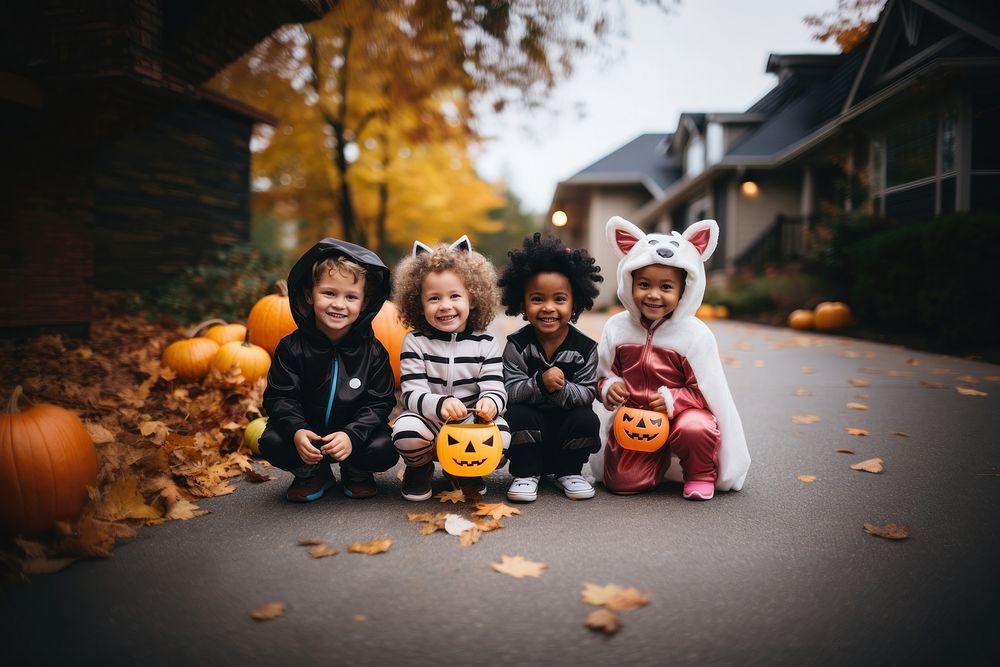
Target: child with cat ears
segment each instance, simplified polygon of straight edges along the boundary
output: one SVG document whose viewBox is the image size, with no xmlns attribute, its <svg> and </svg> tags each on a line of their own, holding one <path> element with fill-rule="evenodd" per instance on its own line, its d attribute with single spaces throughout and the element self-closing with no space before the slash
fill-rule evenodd
<svg viewBox="0 0 1000 667">
<path fill-rule="evenodd" d="M 417 240 L 412 255 L 401 262 L 395 272 L 394 301 L 399 309 L 403 324 L 413 329 L 404 339 L 400 357 L 402 413 L 393 425 L 393 444 L 406 464 L 402 485 L 402 496 L 411 502 L 431 498 L 436 438 L 443 424 L 448 421 L 471 422 L 476 418 L 494 422 L 500 430 L 505 453 L 510 442 L 510 430 L 501 415 L 506 408 L 507 396 L 504 385 L 502 358 L 498 340 L 485 330 L 494 317 L 499 301 L 496 273 L 491 263 L 480 254 L 473 251 L 468 237 L 463 235 L 456 243 L 431 248 Z M 468 497 L 485 494 L 486 487 L 481 477 L 454 477 L 450 481 Z"/>
</svg>

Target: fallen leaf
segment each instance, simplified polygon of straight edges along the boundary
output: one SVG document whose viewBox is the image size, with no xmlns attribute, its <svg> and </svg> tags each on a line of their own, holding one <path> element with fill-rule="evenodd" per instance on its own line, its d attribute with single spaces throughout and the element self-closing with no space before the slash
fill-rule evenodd
<svg viewBox="0 0 1000 667">
<path fill-rule="evenodd" d="M 439 498 L 441 503 L 450 502 L 457 504 L 457 503 L 461 503 L 466 501 L 463 491 L 459 489 L 444 491 L 436 495 L 435 497 Z"/>
<path fill-rule="evenodd" d="M 848 448 L 839 448 L 834 451 L 837 453 L 852 454 L 856 453 L 854 451 Z"/>
<path fill-rule="evenodd" d="M 307 537 L 305 538 L 300 538 L 297 543 L 300 546 L 311 546 L 320 545 L 324 543 L 323 541 L 317 538 Z"/>
<path fill-rule="evenodd" d="M 883 468 L 883 460 L 879 458 L 872 458 L 850 465 L 851 469 L 861 471 L 877 474 L 882 472 Z"/>
<path fill-rule="evenodd" d="M 905 363 L 908 365 L 915 366 L 920 365 L 921 361 L 919 359 L 911 358 L 907 359 Z"/>
<path fill-rule="evenodd" d="M 521 513 L 519 509 L 507 505 L 502 503 L 477 503 L 474 515 L 479 516 L 491 516 L 495 519 L 499 519 L 505 517 L 510 517 Z"/>
<path fill-rule="evenodd" d="M 846 405 L 849 409 L 860 410 L 864 411 L 868 410 L 868 406 L 866 404 L 854 402 L 850 402 Z"/>
<path fill-rule="evenodd" d="M 867 387 L 871 385 L 871 383 L 869 380 L 853 378 L 848 380 L 849 384 L 856 387 Z"/>
<path fill-rule="evenodd" d="M 906 539 L 910 536 L 907 528 L 890 523 L 880 526 L 865 522 L 864 525 L 864 531 L 868 534 L 892 540 L 901 540 Z"/>
<path fill-rule="evenodd" d="M 453 536 L 458 536 L 471 528 L 475 528 L 475 524 L 462 516 L 454 514 L 447 514 L 444 523 L 444 531 Z"/>
<path fill-rule="evenodd" d="M 459 542 L 461 546 L 470 546 L 478 542 L 482 533 L 476 526 L 461 533 Z"/>
<path fill-rule="evenodd" d="M 956 378 L 955 377 L 956 381 L 962 382 L 968 384 L 977 384 L 979 380 L 975 377 L 970 375 L 964 375 Z"/>
<path fill-rule="evenodd" d="M 603 606 L 612 611 L 623 611 L 638 608 L 649 603 L 649 598 L 647 594 L 643 594 L 633 587 L 627 588 L 612 583 L 605 586 L 600 586 L 590 583 L 585 583 L 581 595 L 582 599 L 585 603 L 597 606 Z"/>
<path fill-rule="evenodd" d="M 798 478 L 801 482 L 810 483 L 815 482 L 818 478 L 813 475 L 799 475 Z"/>
<path fill-rule="evenodd" d="M 347 550 L 352 553 L 360 553 L 370 555 L 374 555 L 388 551 L 392 544 L 394 544 L 394 540 L 389 538 L 384 538 L 375 540 L 365 543 L 352 543 Z"/>
<path fill-rule="evenodd" d="M 604 608 L 592 611 L 588 614 L 585 620 L 585 626 L 593 630 L 601 631 L 608 635 L 612 635 L 618 631 L 620 627 L 618 615 Z"/>
<path fill-rule="evenodd" d="M 170 508 L 165 516 L 168 520 L 187 520 L 208 514 L 209 510 L 203 509 L 188 500 L 182 499 L 174 503 Z"/>
<path fill-rule="evenodd" d="M 127 475 L 116 479 L 106 487 L 101 499 L 97 504 L 96 514 L 97 518 L 112 521 L 127 519 L 155 519 L 161 516 L 160 512 L 147 504 L 138 490 L 138 478 L 134 475 Z"/>
<path fill-rule="evenodd" d="M 116 439 L 116 435 L 109 430 L 106 426 L 100 423 L 92 422 L 85 422 L 84 425 L 95 445 L 98 445 L 112 442 Z"/>
<path fill-rule="evenodd" d="M 308 549 L 308 554 L 311 558 L 316 559 L 337 555 L 340 550 L 327 544 L 318 544 Z"/>
<path fill-rule="evenodd" d="M 801 368 L 801 372 L 805 374 L 812 374 L 816 372 L 816 371 L 815 367 L 807 366 L 802 366 Z"/>
<path fill-rule="evenodd" d="M 250 612 L 251 618 L 258 621 L 271 620 L 283 616 L 288 606 L 283 602 L 270 602 L 256 608 Z"/>
<path fill-rule="evenodd" d="M 865 429 L 853 427 L 849 427 L 845 429 L 847 433 L 852 436 L 868 436 L 869 432 Z"/>
<path fill-rule="evenodd" d="M 795 396 L 811 396 L 812 392 L 808 389 L 803 387 L 800 387 L 795 390 Z"/>
<path fill-rule="evenodd" d="M 491 563 L 491 566 L 496 572 L 520 579 L 526 577 L 539 577 L 547 567 L 545 563 L 529 561 L 520 556 L 511 557 L 506 555 L 501 555 L 501 563 Z"/>
<path fill-rule="evenodd" d="M 944 386 L 943 384 L 938 382 L 926 380 L 920 380 L 920 384 L 925 387 L 932 388 L 940 388 Z"/>
<path fill-rule="evenodd" d="M 483 520 L 478 520 L 474 519 L 475 527 L 482 532 L 490 532 L 497 529 L 503 528 L 503 525 L 500 519 L 495 518 L 491 518 Z"/>
<path fill-rule="evenodd" d="M 871 367 L 862 367 L 857 370 L 860 372 L 868 374 L 883 374 L 883 370 Z"/>
<path fill-rule="evenodd" d="M 945 375 L 952 374 L 956 372 L 951 369 L 945 368 L 935 368 L 930 372 L 934 375 Z"/>
<path fill-rule="evenodd" d="M 368 616 L 364 614 L 356 614 L 352 616 L 352 620 L 353 620 L 357 622 L 364 622 L 368 620 Z"/>
<path fill-rule="evenodd" d="M 263 474 L 258 471 L 255 468 L 251 467 L 248 469 L 244 470 L 244 478 L 251 483 L 262 483 L 276 479 L 276 477 L 274 476 Z"/>
<path fill-rule="evenodd" d="M 955 388 L 958 393 L 962 395 L 968 396 L 983 397 L 988 396 L 988 393 L 970 387 L 956 386 Z"/>
<path fill-rule="evenodd" d="M 891 432 L 890 435 L 898 436 L 903 437 L 910 437 L 908 433 L 904 432 L 896 431 L 895 432 Z"/>
<path fill-rule="evenodd" d="M 909 377 L 913 375 L 913 371 L 888 370 L 886 373 L 887 376 L 892 377 Z"/>
<path fill-rule="evenodd" d="M 821 421 L 820 417 L 816 415 L 797 415 L 790 418 L 793 423 L 798 424 L 812 424 Z"/>
</svg>

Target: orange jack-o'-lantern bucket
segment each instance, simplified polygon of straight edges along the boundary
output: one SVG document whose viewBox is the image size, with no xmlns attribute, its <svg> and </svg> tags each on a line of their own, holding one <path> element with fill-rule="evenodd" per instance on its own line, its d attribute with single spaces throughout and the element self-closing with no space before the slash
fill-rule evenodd
<svg viewBox="0 0 1000 667">
<path fill-rule="evenodd" d="M 658 450 L 666 443 L 669 433 L 669 421 L 666 414 L 651 410 L 622 406 L 617 411 L 613 420 L 613 432 L 616 442 L 621 446 L 627 449 L 645 452 L 654 452 Z"/>
<path fill-rule="evenodd" d="M 500 462 L 503 449 L 500 430 L 494 423 L 446 423 L 442 427 L 436 441 L 436 450 L 439 463 L 445 472 L 458 477 L 473 477 L 486 475 L 495 470 Z"/>
</svg>

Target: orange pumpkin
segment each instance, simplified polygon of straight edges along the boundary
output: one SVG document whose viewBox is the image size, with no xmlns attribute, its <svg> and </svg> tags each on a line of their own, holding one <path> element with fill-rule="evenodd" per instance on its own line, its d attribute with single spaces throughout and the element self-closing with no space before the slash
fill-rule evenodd
<svg viewBox="0 0 1000 667">
<path fill-rule="evenodd" d="M 718 319 L 725 319 L 729 318 L 730 314 L 729 308 L 725 305 L 718 305 L 714 306 L 713 313 L 714 317 Z"/>
<path fill-rule="evenodd" d="M 817 330 L 826 331 L 838 329 L 849 326 L 852 322 L 851 312 L 848 306 L 841 302 L 823 302 L 816 306 L 814 316 L 814 325 Z"/>
<path fill-rule="evenodd" d="M 221 346 L 233 341 L 240 342 L 245 338 L 248 329 L 243 324 L 237 323 L 223 323 L 211 327 L 205 332 L 204 337 L 214 340 Z"/>
<path fill-rule="evenodd" d="M 715 316 L 715 308 L 711 305 L 707 304 L 703 304 L 696 310 L 696 317 L 703 320 L 709 319 L 713 319 Z"/>
<path fill-rule="evenodd" d="M 789 314 L 787 321 L 788 326 L 794 329 L 803 330 L 812 329 L 814 324 L 814 311 L 806 309 L 798 309 Z"/>
<path fill-rule="evenodd" d="M 265 349 L 251 343 L 248 331 L 242 342 L 230 341 L 221 346 L 213 361 L 214 367 L 224 373 L 229 371 L 233 366 L 238 366 L 247 384 L 252 384 L 262 377 L 266 377 L 272 360 Z"/>
<path fill-rule="evenodd" d="M 288 288 L 286 280 L 279 280 L 276 284 L 279 293 L 268 295 L 260 299 L 252 308 L 248 317 L 247 326 L 250 333 L 250 342 L 263 348 L 273 357 L 276 348 L 281 339 L 295 330 L 297 326 L 292 315 L 288 294 Z"/>
<path fill-rule="evenodd" d="M 161 358 L 162 365 L 174 371 L 179 379 L 183 381 L 195 381 L 204 378 L 211 368 L 212 361 L 219 350 L 219 344 L 209 338 L 201 337 L 195 337 L 171 343 L 164 351 Z"/>
<path fill-rule="evenodd" d="M 58 406 L 47 404 L 36 404 L 21 412 L 18 405 L 22 392 L 21 386 L 16 386 L 6 411 L 0 415 L 0 529 L 11 534 L 42 535 L 57 521 L 71 521 L 79 516 L 88 499 L 87 486 L 95 486 L 97 477 L 97 454 L 90 436 L 81 422 L 74 414 Z"/>
<path fill-rule="evenodd" d="M 404 339 L 409 330 L 400 322 L 398 310 L 392 302 L 385 301 L 379 312 L 371 323 L 375 336 L 387 350 L 397 386 L 400 382 L 400 356 Z"/>
<path fill-rule="evenodd" d="M 651 410 L 622 406 L 617 411 L 613 420 L 613 432 L 616 442 L 621 446 L 627 449 L 646 452 L 653 452 L 658 450 L 666 443 L 669 432 L 669 420 L 666 414 Z"/>
<path fill-rule="evenodd" d="M 449 423 L 443 425 L 437 439 L 436 448 L 439 463 L 445 472 L 458 477 L 472 477 L 486 475 L 495 470 L 501 460 L 503 448 L 500 431 L 494 423 L 483 424 L 475 423 Z"/>
</svg>

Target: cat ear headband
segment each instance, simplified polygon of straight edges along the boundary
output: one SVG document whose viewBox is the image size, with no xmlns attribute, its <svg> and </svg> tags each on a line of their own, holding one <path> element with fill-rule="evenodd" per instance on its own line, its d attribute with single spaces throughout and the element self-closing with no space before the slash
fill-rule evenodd
<svg viewBox="0 0 1000 667">
<path fill-rule="evenodd" d="M 448 247 L 448 251 L 455 251 L 472 252 L 471 242 L 467 235 L 463 235 Z M 414 241 L 412 252 L 414 256 L 424 253 L 429 253 L 433 251 L 431 247 L 419 241 Z"/>
</svg>

